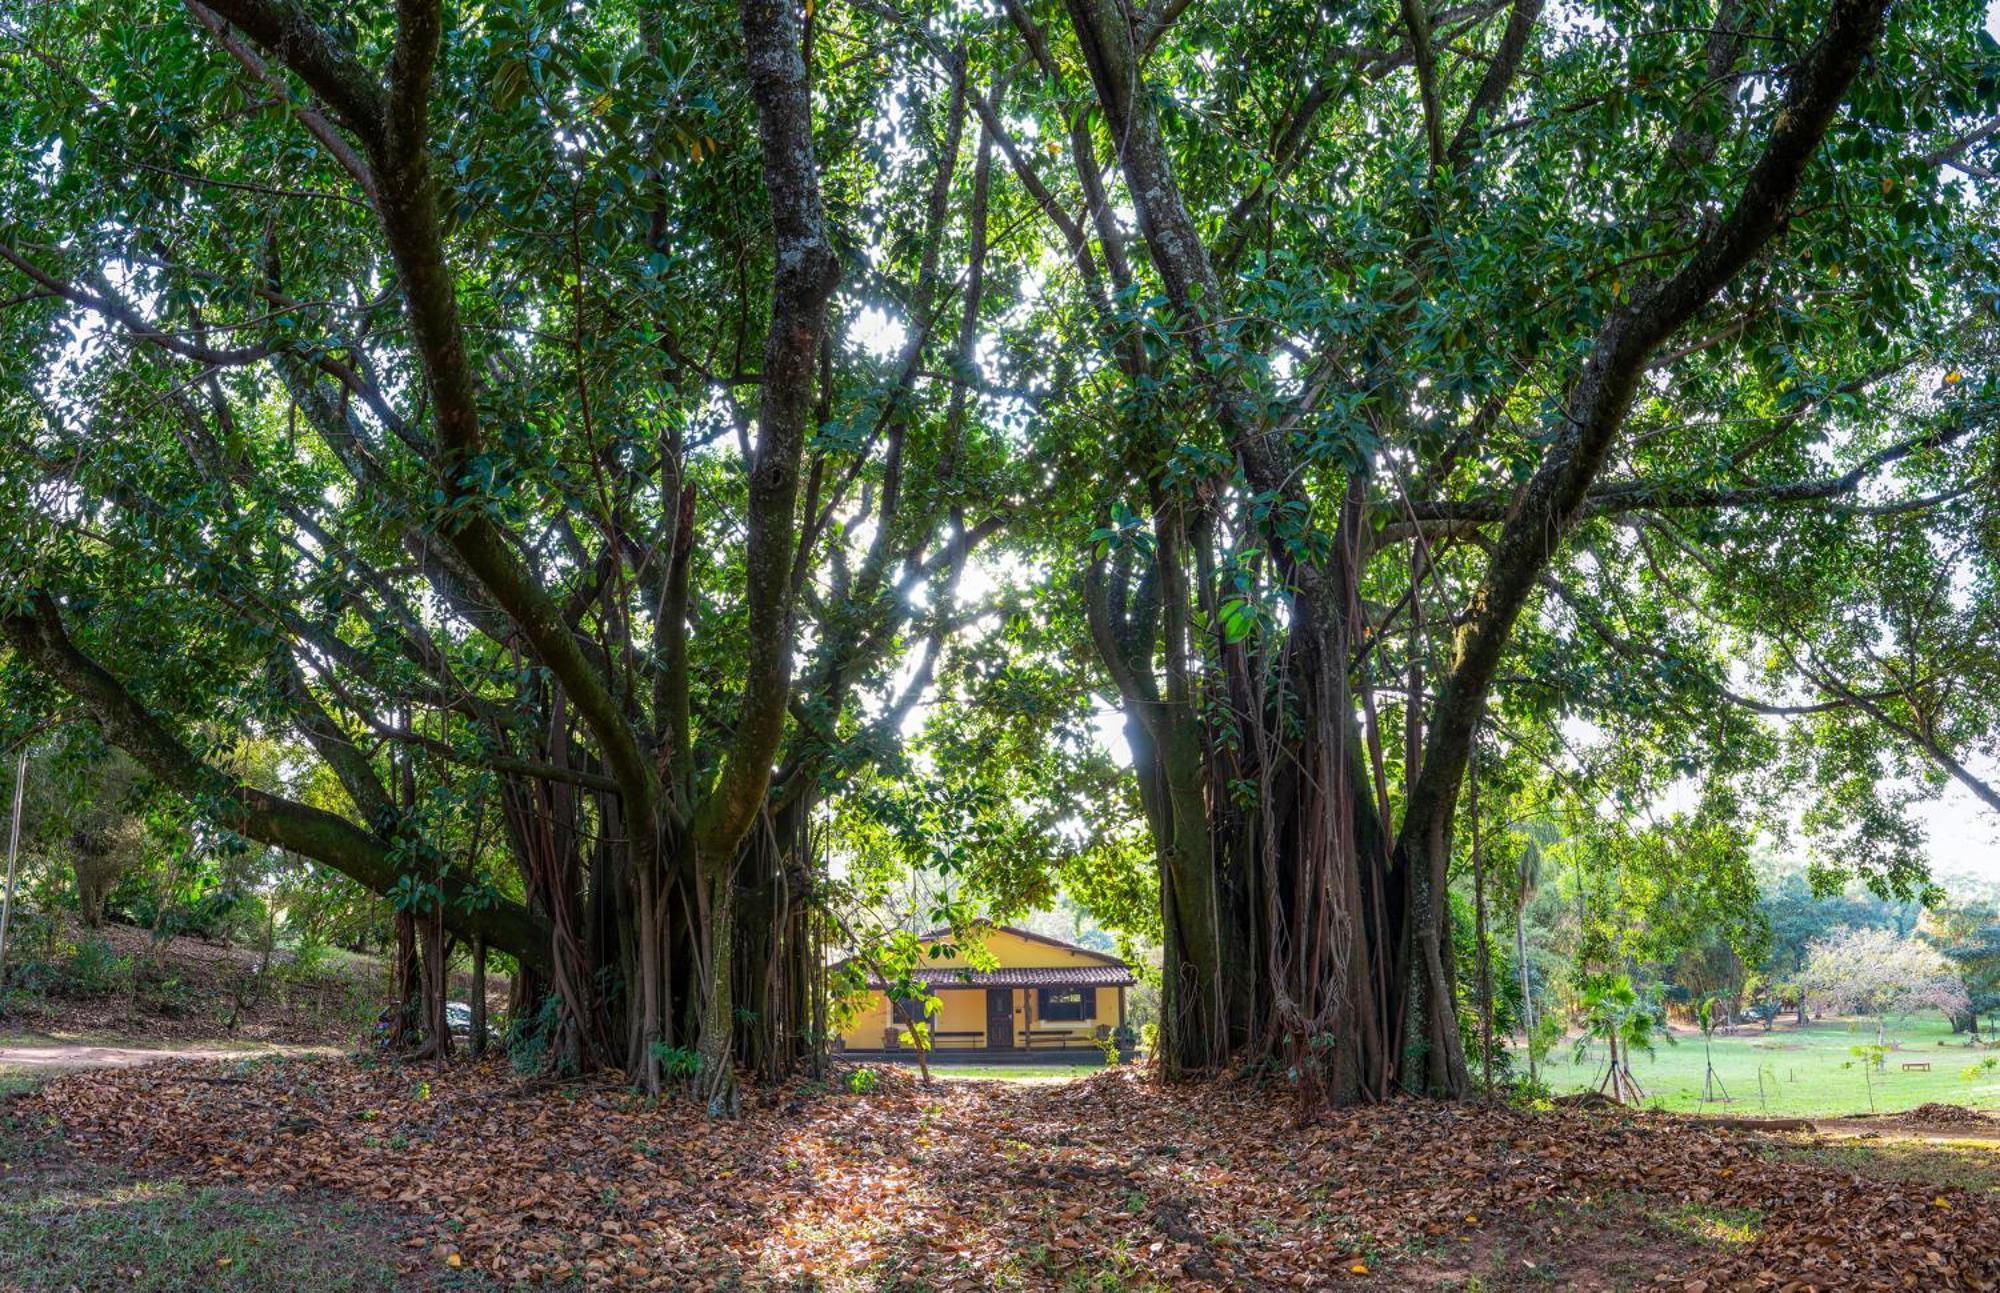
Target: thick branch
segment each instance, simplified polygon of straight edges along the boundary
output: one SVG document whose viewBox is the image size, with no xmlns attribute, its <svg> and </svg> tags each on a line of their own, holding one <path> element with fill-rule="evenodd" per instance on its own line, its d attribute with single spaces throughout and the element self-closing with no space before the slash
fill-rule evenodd
<svg viewBox="0 0 2000 1293">
<path fill-rule="evenodd" d="M 297 74 L 346 120 L 347 124 L 370 146 L 382 133 L 385 109 L 381 86 L 354 55 L 325 30 L 294 0 L 204 0 L 203 7 L 234 25 Z"/>
<path fill-rule="evenodd" d="M 1643 368 L 1654 349 L 1695 314 L 1778 233 L 1799 184 L 1864 58 L 1879 37 L 1887 0 L 1834 0 L 1825 32 L 1795 73 L 1765 147 L 1734 206 L 1715 233 L 1673 277 L 1620 310 L 1606 323 L 1569 399 L 1558 436 L 1505 527 L 1473 603 L 1478 617 L 1464 631 L 1456 664 L 1440 693 L 1423 766 L 1402 826 L 1405 839 L 1449 815 L 1493 676 L 1519 614 L 1582 507 L 1630 409 Z"/>
<path fill-rule="evenodd" d="M 110 741 L 128 753 L 169 788 L 202 808 L 217 824 L 244 837 L 314 858 L 379 894 L 390 892 L 402 875 L 385 841 L 335 814 L 247 786 L 199 759 L 103 668 L 77 648 L 64 629 L 56 603 L 46 593 L 34 593 L 25 611 L 0 616 L 0 633 L 24 657 L 80 701 L 97 720 Z M 462 901 L 469 889 L 462 875 L 454 870 L 444 877 L 446 926 L 466 937 L 477 936 L 534 966 L 546 966 L 550 939 L 542 924 L 520 905 L 504 900 L 472 908 Z"/>
<path fill-rule="evenodd" d="M 1727 487 L 1706 487 L 1637 481 L 1610 482 L 1590 490 L 1576 513 L 1576 519 L 1616 515 L 1632 511 L 1721 510 L 1795 505 L 1832 499 L 1852 494 L 1881 469 L 1919 452 L 1945 447 L 1964 437 L 1978 424 L 1976 418 L 1958 417 L 1942 428 L 1887 445 L 1840 475 Z M 1456 524 L 1487 524 L 1505 521 L 1513 514 L 1509 500 L 1415 500 L 1398 509 L 1399 519 Z"/>
<path fill-rule="evenodd" d="M 301 123 L 357 182 L 371 202 L 379 197 L 373 174 L 361 156 L 318 110 L 304 103 L 295 103 L 292 110 Z M 261 81 L 280 89 L 285 89 L 282 79 L 272 72 L 262 58 L 236 37 L 214 9 L 196 0 L 186 0 L 188 10 L 242 66 Z"/>
<path fill-rule="evenodd" d="M 1517 74 L 1530 37 L 1544 7 L 1544 0 L 1515 0 L 1501 41 L 1446 152 L 1447 163 L 1454 172 L 1462 171 L 1473 158 L 1483 121 L 1501 105 Z"/>
<path fill-rule="evenodd" d="M 746 42 L 752 96 L 757 106 L 764 183 L 770 199 L 776 269 L 764 358 L 756 453 L 750 471 L 744 590 L 748 611 L 748 649 L 736 729 L 717 783 L 696 814 L 696 847 L 706 857 L 732 857 L 765 797 L 784 726 L 793 662 L 790 565 L 795 537 L 799 470 L 828 298 L 838 280 L 838 264 L 825 233 L 812 131 L 810 90 L 796 15 L 789 0 L 741 0 L 740 18 Z"/>
</svg>

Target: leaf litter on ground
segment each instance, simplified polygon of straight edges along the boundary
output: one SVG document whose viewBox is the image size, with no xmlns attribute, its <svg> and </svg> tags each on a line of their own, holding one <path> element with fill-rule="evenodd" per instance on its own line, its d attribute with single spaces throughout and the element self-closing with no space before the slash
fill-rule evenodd
<svg viewBox="0 0 2000 1293">
<path fill-rule="evenodd" d="M 1543 1256 L 1520 1263 L 1541 1276 L 1561 1268 L 1563 1235 L 1541 1232 L 1548 1218 L 1625 1200 L 1663 1209 L 1739 1209 L 1760 1218 L 1754 1244 L 1661 1245 L 1652 1282 L 1679 1289 L 1993 1289 L 2000 1286 L 2000 1209 L 1987 1194 L 1879 1179 L 1771 1152 L 1772 1137 L 1668 1115 L 1408 1101 L 1324 1112 L 1300 1127 L 1289 1098 L 1239 1081 L 1163 1086 L 1127 1070 L 1062 1084 L 918 1081 L 890 1071 L 867 1096 L 804 1083 L 754 1093 L 740 1119 L 711 1122 L 689 1100 L 646 1101 L 610 1075 L 564 1083 L 522 1082 L 497 1063 L 436 1069 L 330 1059 L 224 1066 L 192 1062 L 61 1077 L 31 1096 L 79 1151 L 277 1191 L 334 1190 L 407 1210 L 419 1223 L 407 1259 L 519 1281 L 662 1289 L 935 1287 L 1315 1288 L 1338 1284 L 1412 1286 L 1453 1268 L 1456 1254 L 1489 1253 L 1509 1227 Z"/>
</svg>

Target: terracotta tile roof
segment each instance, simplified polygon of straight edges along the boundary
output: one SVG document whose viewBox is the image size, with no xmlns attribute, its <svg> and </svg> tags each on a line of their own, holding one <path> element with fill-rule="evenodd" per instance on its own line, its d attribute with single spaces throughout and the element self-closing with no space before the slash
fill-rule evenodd
<svg viewBox="0 0 2000 1293">
<path fill-rule="evenodd" d="M 1122 963 L 1090 966 L 1001 968 L 988 971 L 945 969 L 933 969 L 923 974 L 933 991 L 957 987 L 1089 987 L 1133 985 L 1138 980 Z M 884 986 L 881 980 L 870 975 L 869 986 L 880 991 Z"/>
</svg>

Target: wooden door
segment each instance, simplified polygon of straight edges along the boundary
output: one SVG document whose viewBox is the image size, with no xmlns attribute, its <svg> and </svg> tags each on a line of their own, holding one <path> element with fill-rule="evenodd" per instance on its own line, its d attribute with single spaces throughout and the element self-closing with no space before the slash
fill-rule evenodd
<svg viewBox="0 0 2000 1293">
<path fill-rule="evenodd" d="M 1009 989 L 987 989 L 987 1015 L 986 1030 L 987 1048 L 993 1050 L 1011 1050 L 1018 1049 L 1015 1038 L 1014 1022 L 1013 991 Z"/>
</svg>

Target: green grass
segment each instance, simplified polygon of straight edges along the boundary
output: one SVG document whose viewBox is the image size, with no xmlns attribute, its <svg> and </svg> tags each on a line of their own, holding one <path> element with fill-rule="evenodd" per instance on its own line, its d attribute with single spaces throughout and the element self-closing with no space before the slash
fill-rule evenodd
<svg viewBox="0 0 2000 1293">
<path fill-rule="evenodd" d="M 941 1079 L 962 1078 L 995 1079 L 1021 1081 L 1050 1081 L 1071 1080 L 1088 1076 L 1104 1070 L 1099 1065 L 1010 1065 L 988 1066 L 960 1065 L 935 1065 L 932 1070 L 933 1076 Z"/>
<path fill-rule="evenodd" d="M 1885 1137 L 1866 1141 L 1846 1137 L 1810 1145 L 1786 1145 L 1773 1150 L 1778 1156 L 1824 1168 L 1849 1171 L 1877 1179 L 1918 1184 L 1933 1188 L 1955 1187 L 1982 1193 L 2000 1193 L 2000 1153 L 1990 1141 L 1979 1142 Z"/>
<path fill-rule="evenodd" d="M 1874 1022 L 1836 1020 L 1713 1039 L 1713 1065 L 1732 1098 L 1728 1104 L 1701 1101 L 1706 1060 L 1701 1035 L 1677 1035 L 1675 1044 L 1660 1043 L 1653 1055 L 1636 1055 L 1630 1066 L 1652 1105 L 1679 1112 L 1727 1113 L 1740 1116 L 1837 1116 L 1871 1112 L 1871 1099 L 1861 1063 L 1849 1048 L 1875 1042 Z M 2000 1110 L 2000 1067 L 1982 1070 L 1969 1081 L 1962 1071 L 1997 1052 L 1965 1045 L 1964 1036 L 1953 1036 L 1941 1016 L 1918 1017 L 1891 1024 L 1889 1040 L 1893 1046 L 1882 1069 L 1872 1074 L 1873 1111 L 1884 1113 L 1903 1111 L 1928 1102 L 1956 1104 L 1983 1110 Z M 1579 1065 L 1572 1062 L 1573 1050 L 1567 1043 L 1549 1054 L 1542 1076 L 1558 1094 L 1595 1088 L 1603 1072 L 1604 1052 L 1595 1046 Z M 1900 1066 L 1906 1061 L 1929 1061 L 1930 1072 L 1904 1072 Z"/>
<path fill-rule="evenodd" d="M 9 1254 L 9 1286 L 26 1289 L 115 1288 L 142 1290 L 216 1289 L 277 1290 L 307 1287 L 328 1291 L 390 1288 L 402 1282 L 386 1245 L 366 1241 L 360 1209 L 349 1203 L 306 1204 L 233 1190 L 191 1187 L 180 1181 L 124 1181 L 90 1173 L 0 1189 L 0 1251 Z"/>
<path fill-rule="evenodd" d="M 1751 1244 L 1757 1239 L 1762 1227 L 1762 1215 L 1757 1209 L 1728 1207 L 1710 1204 L 1688 1203 L 1659 1213 L 1659 1221 L 1673 1231 L 1703 1244 L 1730 1246 Z"/>
<path fill-rule="evenodd" d="M 173 1175 L 141 1174 L 71 1154 L 57 1133 L 26 1112 L 30 1106 L 5 1099 L 32 1084 L 25 1074 L 0 1072 L 0 1289 L 30 1293 L 103 1289 L 144 1291 L 215 1290 L 262 1293 L 469 1289 L 494 1287 L 477 1273 L 420 1262 L 415 1270 L 402 1269 L 412 1254 L 398 1245 L 407 1227 L 352 1200 L 329 1194 L 306 1196 L 195 1184 Z"/>
</svg>

